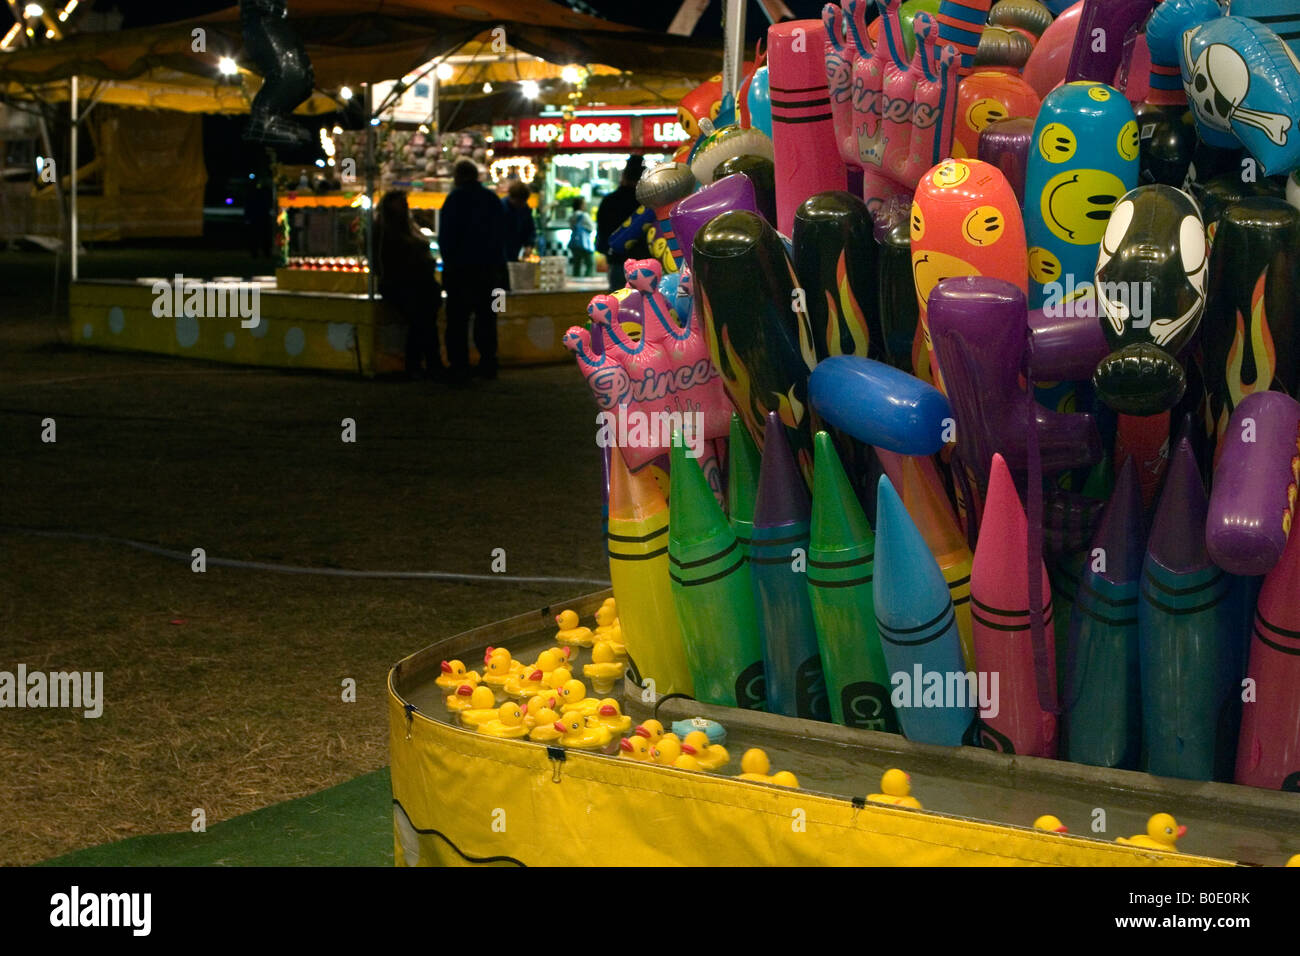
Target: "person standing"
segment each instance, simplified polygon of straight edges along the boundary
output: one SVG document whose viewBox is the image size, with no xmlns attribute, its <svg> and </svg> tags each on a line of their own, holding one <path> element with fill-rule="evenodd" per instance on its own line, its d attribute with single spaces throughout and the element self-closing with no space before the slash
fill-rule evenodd
<svg viewBox="0 0 1300 956">
<path fill-rule="evenodd" d="M 595 246 L 597 250 L 607 254 L 609 291 L 617 291 L 625 286 L 624 264 L 628 259 L 647 258 L 650 254 L 649 248 L 642 235 L 626 248 L 616 250 L 609 248 L 610 237 L 637 211 L 636 187 L 644 168 L 644 161 L 640 155 L 633 155 L 629 159 L 621 176 L 619 187 L 605 197 L 597 209 Z"/>
<path fill-rule="evenodd" d="M 528 203 L 530 195 L 529 187 L 521 181 L 515 181 L 510 185 L 506 197 L 501 201 L 505 212 L 504 229 L 505 248 L 504 253 L 506 262 L 519 261 L 522 251 L 530 249 L 536 244 L 536 229 L 533 212 Z"/>
<path fill-rule="evenodd" d="M 377 278 L 380 296 L 400 314 L 408 328 L 406 344 L 406 370 L 409 377 L 418 378 L 423 374 L 436 381 L 445 378 L 446 370 L 442 362 L 437 336 L 436 319 L 441 306 L 442 288 L 437 279 L 435 262 L 426 239 L 416 233 L 410 214 L 406 192 L 394 189 L 383 196 L 376 225 Z"/>
<path fill-rule="evenodd" d="M 593 261 L 595 246 L 594 237 L 595 225 L 587 211 L 585 197 L 580 196 L 575 199 L 569 225 L 571 232 L 568 246 L 573 260 L 573 273 L 575 277 L 584 277 L 591 276 L 595 270 Z"/>
<path fill-rule="evenodd" d="M 447 294 L 446 348 L 450 365 L 449 377 L 453 384 L 467 384 L 472 373 L 492 380 L 497 374 L 497 315 L 493 308 L 496 290 L 504 290 L 507 284 L 504 253 L 505 211 L 497 196 L 479 182 L 479 169 L 472 160 L 463 159 L 454 166 L 453 188 L 441 209 L 439 239 L 443 264 L 443 280 Z M 474 342 L 480 356 L 480 364 L 472 372 L 469 363 L 468 338 L 471 315 L 474 322 Z"/>
</svg>

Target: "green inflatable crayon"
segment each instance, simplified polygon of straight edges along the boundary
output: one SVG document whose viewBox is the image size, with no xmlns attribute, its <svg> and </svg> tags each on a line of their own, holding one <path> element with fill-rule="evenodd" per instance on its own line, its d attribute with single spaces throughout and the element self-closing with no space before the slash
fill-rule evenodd
<svg viewBox="0 0 1300 956">
<path fill-rule="evenodd" d="M 672 591 L 696 699 L 705 703 L 759 710 L 763 708 L 765 700 L 764 660 L 748 561 L 700 466 L 675 439 L 671 450 L 669 538 L 668 547 Z"/>
<path fill-rule="evenodd" d="M 819 431 L 814 438 L 814 476 L 807 581 L 833 722 L 847 726 L 899 734 L 898 718 L 890 701 L 891 683 L 877 631 L 873 587 L 875 537 L 827 431 Z"/>
<path fill-rule="evenodd" d="M 727 496 L 730 524 L 744 554 L 748 557 L 753 533 L 753 518 L 761 460 L 760 452 L 738 415 L 733 413 L 730 421 L 728 460 L 728 487 Z"/>
</svg>

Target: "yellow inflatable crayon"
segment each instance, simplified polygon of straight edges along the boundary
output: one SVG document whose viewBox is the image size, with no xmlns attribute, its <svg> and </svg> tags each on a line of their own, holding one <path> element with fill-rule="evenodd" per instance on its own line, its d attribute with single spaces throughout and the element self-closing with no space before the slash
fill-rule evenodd
<svg viewBox="0 0 1300 956">
<path fill-rule="evenodd" d="M 668 558 L 669 515 L 667 502 L 648 469 L 633 474 L 628 470 L 619 449 L 611 449 L 608 536 L 610 572 L 624 642 L 642 680 L 653 679 L 655 695 L 678 693 L 693 695 L 693 683 L 687 664 L 672 594 Z"/>
</svg>

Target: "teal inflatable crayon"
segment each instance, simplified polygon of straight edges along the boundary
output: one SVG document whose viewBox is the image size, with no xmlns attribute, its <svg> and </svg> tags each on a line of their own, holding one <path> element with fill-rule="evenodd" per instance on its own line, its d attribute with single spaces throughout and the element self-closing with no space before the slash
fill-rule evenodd
<svg viewBox="0 0 1300 956">
<path fill-rule="evenodd" d="M 975 716 L 974 702 L 945 699 L 949 675 L 966 673 L 956 619 L 948 585 L 933 555 L 888 478 L 882 475 L 878 486 L 877 508 L 876 565 L 881 571 L 873 576 L 873 592 L 877 627 L 892 686 L 891 696 L 904 736 L 917 742 L 953 746 L 966 742 Z"/>
<path fill-rule="evenodd" d="M 1190 441 L 1183 437 L 1171 459 L 1149 538 L 1139 593 L 1138 616 L 1143 745 L 1147 755 L 1147 771 L 1156 775 L 1198 780 L 1231 779 L 1237 730 L 1235 723 L 1244 641 L 1238 581 L 1210 561 L 1205 536 L 1208 502 Z"/>
<path fill-rule="evenodd" d="M 1074 762 L 1110 768 L 1137 769 L 1140 754 L 1141 728 L 1138 641 L 1138 593 L 1145 550 L 1143 507 L 1135 460 L 1127 458 L 1084 561 L 1070 624 L 1067 685 L 1067 757 Z"/>
<path fill-rule="evenodd" d="M 764 664 L 747 558 L 722 511 L 697 460 L 688 457 L 687 448 L 675 441 L 671 452 L 668 556 L 672 591 L 696 699 L 705 703 L 759 710 L 765 705 Z"/>
<path fill-rule="evenodd" d="M 774 411 L 767 416 L 757 496 L 755 500 L 750 555 L 753 586 L 764 650 L 767 710 L 788 716 L 827 721 L 831 720 L 826 685 L 805 578 L 809 538 L 810 509 L 807 488 L 792 453 L 783 423 Z"/>
<path fill-rule="evenodd" d="M 730 524 L 743 553 L 748 557 L 753 530 L 753 516 L 760 466 L 760 454 L 739 416 L 733 412 L 730 424 L 727 467 L 728 474 L 727 497 Z"/>
<path fill-rule="evenodd" d="M 814 437 L 814 478 L 807 583 L 826 680 L 832 721 L 846 726 L 896 733 L 900 730 L 890 699 L 890 680 L 875 622 L 873 582 L 875 537 L 828 433 L 820 430 Z"/>
</svg>

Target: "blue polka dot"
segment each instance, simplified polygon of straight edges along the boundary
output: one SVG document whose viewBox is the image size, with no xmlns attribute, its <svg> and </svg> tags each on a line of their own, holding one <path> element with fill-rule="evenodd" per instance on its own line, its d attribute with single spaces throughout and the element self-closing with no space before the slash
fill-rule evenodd
<svg viewBox="0 0 1300 956">
<path fill-rule="evenodd" d="M 109 310 L 108 324 L 112 333 L 119 334 L 124 330 L 125 318 L 122 308 L 115 306 Z"/>
<path fill-rule="evenodd" d="M 83 338 L 90 339 L 93 335 L 93 327 L 91 323 L 84 323 L 82 331 Z"/>
<path fill-rule="evenodd" d="M 183 348 L 189 348 L 197 343 L 199 336 L 199 323 L 197 317 L 186 315 L 176 317 L 175 324 L 176 341 Z"/>
<path fill-rule="evenodd" d="M 305 335 L 300 327 L 293 327 L 286 331 L 284 338 L 284 346 L 287 353 L 291 356 L 298 356 L 303 352 L 305 345 Z"/>
<path fill-rule="evenodd" d="M 227 349 L 233 349 L 236 341 L 235 333 L 227 331 L 224 335 L 223 339 L 224 347 Z"/>
</svg>

